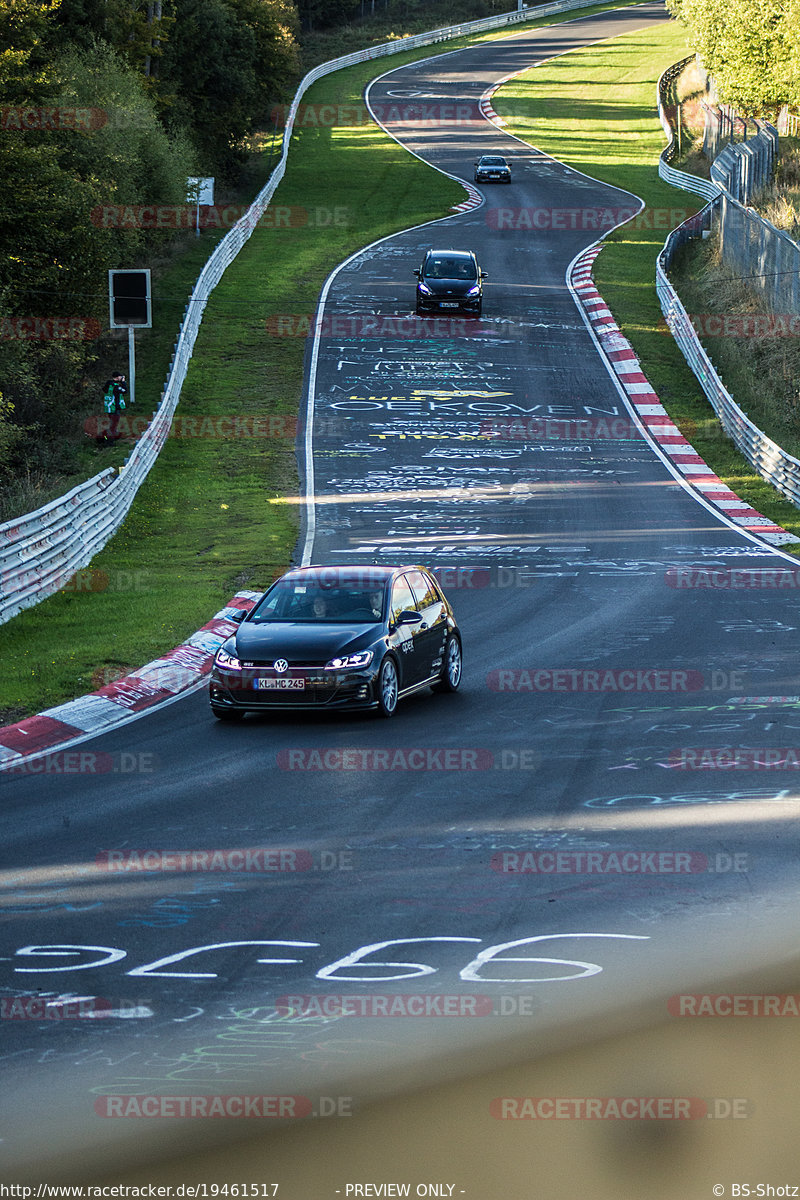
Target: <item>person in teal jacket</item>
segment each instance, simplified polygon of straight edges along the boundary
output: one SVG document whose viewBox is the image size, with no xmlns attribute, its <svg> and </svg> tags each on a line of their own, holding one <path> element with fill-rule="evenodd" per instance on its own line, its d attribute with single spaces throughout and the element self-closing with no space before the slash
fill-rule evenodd
<svg viewBox="0 0 800 1200">
<path fill-rule="evenodd" d="M 121 435 L 118 430 L 120 414 L 124 411 L 126 404 L 125 398 L 128 390 L 124 374 L 115 371 L 105 385 L 103 401 L 105 413 L 111 418 L 108 430 L 103 437 L 102 441 L 114 443 Z"/>
</svg>

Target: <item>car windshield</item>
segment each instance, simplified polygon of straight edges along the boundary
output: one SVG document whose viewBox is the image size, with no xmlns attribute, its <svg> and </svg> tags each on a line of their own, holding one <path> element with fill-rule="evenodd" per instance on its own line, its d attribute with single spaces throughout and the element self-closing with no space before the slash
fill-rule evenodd
<svg viewBox="0 0 800 1200">
<path fill-rule="evenodd" d="M 382 619 L 385 585 L 357 583 L 331 585 L 315 579 L 293 580 L 282 579 L 276 583 L 253 611 L 250 620 L 255 623 L 282 622 L 353 623 L 371 623 Z"/>
<path fill-rule="evenodd" d="M 507 164 L 504 158 L 498 157 L 484 156 L 481 160 L 480 165 L 485 166 L 506 166 Z"/>
<path fill-rule="evenodd" d="M 477 278 L 477 272 L 474 260 L 467 258 L 437 257 L 427 259 L 424 273 L 426 277 L 437 279 L 459 279 L 468 280 Z"/>
</svg>

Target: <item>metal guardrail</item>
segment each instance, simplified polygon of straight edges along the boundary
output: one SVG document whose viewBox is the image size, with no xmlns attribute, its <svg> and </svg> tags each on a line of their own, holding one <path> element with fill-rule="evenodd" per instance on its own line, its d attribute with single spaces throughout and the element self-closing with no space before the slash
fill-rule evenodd
<svg viewBox="0 0 800 1200">
<path fill-rule="evenodd" d="M 659 118 L 667 140 L 667 145 L 661 153 L 658 166 L 659 177 L 674 186 L 710 200 L 721 192 L 719 185 L 702 179 L 674 168 L 669 165 L 677 149 L 675 134 L 667 116 L 664 102 L 667 90 L 689 62 L 696 56 L 691 55 L 668 67 L 658 80 L 657 87 L 657 101 Z"/>
<path fill-rule="evenodd" d="M 701 219 L 707 229 L 721 200 L 715 199 L 695 218 L 696 232 L 679 227 L 670 234 L 656 264 L 656 289 L 665 319 L 688 364 L 700 383 L 726 433 L 759 474 L 794 504 L 800 508 L 800 460 L 789 454 L 751 421 L 727 391 L 699 340 L 689 317 L 666 274 L 674 252 L 688 237 L 697 236 Z"/>
<path fill-rule="evenodd" d="M 287 117 L 281 157 L 266 184 L 243 217 L 218 244 L 199 275 L 184 316 L 160 404 L 121 470 L 107 469 L 38 510 L 0 525 L 0 624 L 62 588 L 77 571 L 86 566 L 119 529 L 168 435 L 206 304 L 213 289 L 251 235 L 285 173 L 294 122 L 302 96 L 318 79 L 346 67 L 488 30 L 499 29 L 567 11 L 590 7 L 597 0 L 559 0 L 544 4 L 442 28 L 357 51 L 317 66 L 299 84 Z"/>
<path fill-rule="evenodd" d="M 757 214 L 750 214 L 716 182 L 708 183 L 669 167 L 665 159 L 674 143 L 674 135 L 666 117 L 662 102 L 662 82 L 670 72 L 684 67 L 686 59 L 664 72 L 658 83 L 659 116 L 670 143 L 659 159 L 659 175 L 668 182 L 707 198 L 710 202 L 703 210 L 670 233 L 656 263 L 656 289 L 665 319 L 688 364 L 698 380 L 726 433 L 758 473 L 796 506 L 800 508 L 800 460 L 789 454 L 751 421 L 727 391 L 702 345 L 687 313 L 666 273 L 678 247 L 711 227 L 720 210 L 732 206 L 758 221 Z"/>
</svg>

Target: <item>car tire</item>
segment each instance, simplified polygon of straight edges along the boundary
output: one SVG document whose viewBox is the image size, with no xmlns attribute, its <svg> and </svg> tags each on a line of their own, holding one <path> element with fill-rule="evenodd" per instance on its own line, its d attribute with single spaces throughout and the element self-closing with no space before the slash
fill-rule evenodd
<svg viewBox="0 0 800 1200">
<path fill-rule="evenodd" d="M 463 665 L 461 644 L 457 634 L 450 634 L 447 639 L 444 651 L 441 677 L 437 683 L 433 685 L 433 691 L 440 693 L 453 693 L 457 691 L 461 682 Z"/>
<path fill-rule="evenodd" d="M 212 704 L 211 709 L 213 716 L 220 721 L 234 722 L 242 719 L 244 715 L 243 711 L 225 708 Z"/>
<path fill-rule="evenodd" d="M 395 714 L 399 696 L 399 683 L 396 663 L 392 657 L 388 656 L 382 662 L 377 681 L 377 712 L 381 717 L 388 718 Z"/>
</svg>

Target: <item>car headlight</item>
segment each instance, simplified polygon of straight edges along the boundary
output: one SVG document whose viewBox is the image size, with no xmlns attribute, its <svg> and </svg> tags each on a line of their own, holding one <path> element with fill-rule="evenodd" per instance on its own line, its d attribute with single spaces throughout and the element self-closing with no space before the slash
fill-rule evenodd
<svg viewBox="0 0 800 1200">
<path fill-rule="evenodd" d="M 215 665 L 223 669 L 232 670 L 238 670 L 242 669 L 241 661 L 233 655 L 227 653 L 224 649 L 220 648 L 215 657 Z"/>
<path fill-rule="evenodd" d="M 418 285 L 419 291 L 426 295 L 432 295 L 433 293 L 432 289 L 427 286 L 424 282 L 420 281 Z"/>
<path fill-rule="evenodd" d="M 337 670 L 349 668 L 362 668 L 367 667 L 371 662 L 373 657 L 373 653 L 370 649 L 347 656 L 337 657 L 330 660 L 326 665 L 325 670 Z"/>
<path fill-rule="evenodd" d="M 469 296 L 474 296 L 479 294 L 480 286 L 481 285 L 477 284 L 472 287 L 469 290 L 466 294 Z"/>
</svg>

